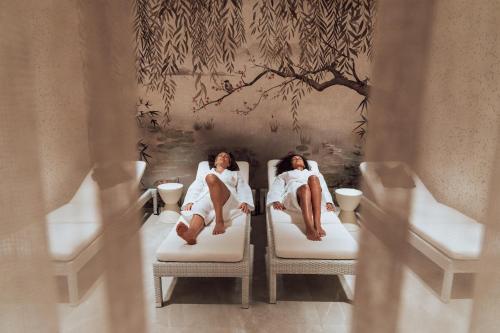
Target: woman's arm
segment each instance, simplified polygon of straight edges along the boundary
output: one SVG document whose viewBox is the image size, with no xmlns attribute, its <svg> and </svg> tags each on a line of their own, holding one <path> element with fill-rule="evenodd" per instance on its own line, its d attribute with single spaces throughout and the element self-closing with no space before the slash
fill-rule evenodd
<svg viewBox="0 0 500 333">
<path fill-rule="evenodd" d="M 203 177 L 197 177 L 194 182 L 190 185 L 187 191 L 185 196 L 184 201 L 181 207 L 183 207 L 190 203 L 192 204 L 198 197 L 202 191 L 204 186 Z"/>
<path fill-rule="evenodd" d="M 333 205 L 333 199 L 323 175 L 319 172 L 318 171 L 318 176 L 322 190 L 322 196 L 326 204 L 327 203 L 332 203 Z"/>
<path fill-rule="evenodd" d="M 273 204 L 275 202 L 281 202 L 285 189 L 285 182 L 281 175 L 276 177 L 269 190 L 267 195 L 266 202 L 266 206 Z"/>
<path fill-rule="evenodd" d="M 237 173 L 237 185 L 236 189 L 237 189 L 238 200 L 242 203 L 246 203 L 251 212 L 255 209 L 253 198 L 252 191 L 249 185 L 244 179 L 241 175 L 239 171 Z"/>
</svg>

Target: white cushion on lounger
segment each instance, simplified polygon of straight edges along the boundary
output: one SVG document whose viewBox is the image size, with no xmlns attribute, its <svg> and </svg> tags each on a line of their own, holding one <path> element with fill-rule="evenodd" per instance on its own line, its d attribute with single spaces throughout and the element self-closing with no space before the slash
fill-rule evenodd
<svg viewBox="0 0 500 333">
<path fill-rule="evenodd" d="M 58 261 L 68 261 L 73 260 L 76 256 L 93 242 L 99 235 L 102 229 L 101 225 L 94 223 L 79 222 L 77 223 L 48 223 L 47 226 L 50 252 L 52 259 Z"/>
<path fill-rule="evenodd" d="M 304 224 L 303 219 L 301 214 L 302 213 L 294 210 L 285 210 L 283 211 L 275 209 L 271 205 L 270 210 L 270 216 L 274 223 L 285 223 Z M 341 223 L 337 216 L 334 212 L 323 211 L 321 215 L 321 224 L 339 224 Z"/>
<path fill-rule="evenodd" d="M 406 201 L 411 198 L 413 206 L 426 206 L 429 204 L 437 203 L 436 199 L 423 183 L 417 175 L 413 172 L 409 166 L 402 162 L 396 161 L 389 161 L 385 162 L 362 162 L 360 165 L 360 169 L 368 186 L 368 197 L 374 196 L 374 200 L 382 207 L 389 207 L 394 208 L 406 206 Z M 394 168 L 401 166 L 404 168 L 407 174 L 411 176 L 415 185 L 413 188 L 391 187 L 386 187 L 384 186 L 380 177 L 376 170 L 383 166 Z"/>
<path fill-rule="evenodd" d="M 322 226 L 325 230 L 327 234 L 321 241 L 311 241 L 306 238 L 305 233 L 304 226 L 301 214 L 294 212 L 280 211 L 270 207 L 270 221 L 267 223 L 272 223 L 275 249 L 276 255 L 281 258 L 300 259 L 355 259 L 357 254 L 358 247 L 356 242 L 350 234 L 344 227 L 334 212 L 322 212 Z M 274 182 L 275 176 L 275 166 L 279 160 L 270 160 L 268 163 L 268 177 L 269 187 Z M 312 170 L 319 170 L 318 165 L 315 161 L 307 160 Z"/>
<path fill-rule="evenodd" d="M 97 183 L 92 177 L 93 171 L 94 169 L 92 168 L 82 182 L 80 186 L 70 201 L 72 203 L 76 203 L 84 205 L 96 205 L 98 201 L 99 188 Z M 144 173 L 147 164 L 143 161 L 130 161 L 128 162 L 124 162 L 123 166 L 131 173 L 135 172 L 136 177 L 134 182 L 138 185 Z"/>
<path fill-rule="evenodd" d="M 484 229 L 483 225 L 458 211 L 448 206 L 436 202 L 425 207 L 416 207 L 412 211 L 410 218 L 410 226 L 413 231 L 422 238 L 430 243 L 452 258 L 457 259 L 478 259 L 481 252 L 483 235 Z"/>
<path fill-rule="evenodd" d="M 273 223 L 272 225 L 274 238 L 275 250 L 277 256 L 283 258 L 308 259 L 355 259 L 357 254 L 358 247 L 356 242 L 345 228 L 339 223 L 322 225 L 327 234 L 321 241 L 311 241 L 306 238 L 304 229 L 301 225 L 288 223 Z"/>
<path fill-rule="evenodd" d="M 402 207 L 406 198 L 411 198 L 412 202 L 409 220 L 412 231 L 451 258 L 460 260 L 469 259 L 478 259 L 482 248 L 483 230 L 483 225 L 452 208 L 438 202 L 417 175 L 404 162 L 393 161 L 389 162 L 362 162 L 360 168 L 366 180 L 379 196 L 375 198 L 382 206 Z M 385 188 L 376 172 L 376 168 L 384 165 L 392 168 L 402 165 L 415 182 L 415 188 Z"/>
<path fill-rule="evenodd" d="M 82 182 L 80 186 L 70 201 L 71 202 L 82 204 L 93 205 L 98 202 L 98 198 L 99 188 L 97 183 L 92 177 L 93 167 L 86 176 Z"/>
<path fill-rule="evenodd" d="M 212 232 L 216 223 L 212 223 L 208 226 L 204 228 L 198 236 L 196 245 L 189 245 L 176 234 L 176 227 L 172 228 L 166 239 L 162 242 L 156 253 L 158 261 L 207 262 L 237 262 L 242 260 L 245 246 L 245 225 L 248 215 L 242 214 L 230 222 L 227 226 L 225 233 L 220 235 L 213 235 Z M 182 217 L 178 220 L 187 223 Z"/>
<path fill-rule="evenodd" d="M 271 218 L 277 223 L 303 223 L 301 212 L 293 210 L 276 210 L 272 207 L 270 207 Z M 337 216 L 332 212 L 328 212 L 323 208 L 321 220 L 322 224 L 335 223 L 341 223 Z M 269 187 L 274 182 L 276 169 L 275 166 L 280 160 L 269 160 L 268 163 L 268 175 Z M 311 160 L 307 160 L 312 170 L 319 170 L 317 162 Z"/>
<path fill-rule="evenodd" d="M 60 207 L 46 215 L 46 218 L 49 223 L 88 222 L 101 223 L 101 217 L 95 205 L 90 205 L 84 206 L 80 204 L 69 203 Z"/>
<path fill-rule="evenodd" d="M 60 261 L 68 261 L 72 260 L 86 248 L 99 236 L 102 231 L 102 219 L 99 210 L 98 196 L 99 192 L 97 184 L 92 178 L 93 169 L 91 169 L 76 192 L 70 202 L 52 211 L 46 215 L 50 251 L 53 260 Z M 138 185 L 146 167 L 146 163 L 142 161 L 126 162 L 126 168 L 132 173 L 135 169 L 136 177 L 133 183 Z"/>
</svg>

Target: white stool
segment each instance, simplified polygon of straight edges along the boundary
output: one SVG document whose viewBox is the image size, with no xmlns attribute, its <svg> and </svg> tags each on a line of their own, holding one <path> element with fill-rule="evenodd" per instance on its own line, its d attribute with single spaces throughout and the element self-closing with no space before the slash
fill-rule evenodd
<svg viewBox="0 0 500 333">
<path fill-rule="evenodd" d="M 164 211 L 171 211 L 178 212 L 180 211 L 178 203 L 182 195 L 183 191 L 183 184 L 177 183 L 166 183 L 160 184 L 157 188 L 160 195 L 165 204 Z"/>
<path fill-rule="evenodd" d="M 358 206 L 361 200 L 362 195 L 362 191 L 356 189 L 350 188 L 341 188 L 335 190 L 335 196 L 339 205 L 340 209 L 339 218 L 342 222 L 348 231 L 352 233 L 357 233 L 359 228 L 357 224 L 357 219 L 354 211 Z"/>
<path fill-rule="evenodd" d="M 354 211 L 358 206 L 361 200 L 362 195 L 362 191 L 356 189 L 350 188 L 340 188 L 335 190 L 335 196 L 339 205 L 340 209 L 343 211 Z"/>
</svg>

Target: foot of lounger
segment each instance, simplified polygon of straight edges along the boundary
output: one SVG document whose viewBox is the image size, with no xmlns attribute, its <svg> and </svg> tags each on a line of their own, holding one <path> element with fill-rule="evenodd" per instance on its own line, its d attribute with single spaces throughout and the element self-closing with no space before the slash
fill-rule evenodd
<svg viewBox="0 0 500 333">
<path fill-rule="evenodd" d="M 451 296 L 453 283 L 454 273 L 451 271 L 446 271 L 445 269 L 444 273 L 442 286 L 441 291 L 441 300 L 446 303 L 450 302 Z"/>
<path fill-rule="evenodd" d="M 251 243 L 250 248 L 250 264 L 249 271 L 250 269 L 249 276 L 249 300 L 253 299 L 252 298 L 253 292 L 253 271 L 254 253 L 254 247 Z"/>
<path fill-rule="evenodd" d="M 269 303 L 275 304 L 276 302 L 276 275 L 274 272 L 270 271 L 269 278 Z"/>
<path fill-rule="evenodd" d="M 167 303 L 167 306 L 169 302 L 170 303 L 172 295 L 178 279 L 177 277 L 172 277 L 172 279 L 168 287 L 164 300 L 163 304 Z"/>
<path fill-rule="evenodd" d="M 77 273 L 74 272 L 67 275 L 67 280 L 68 292 L 69 302 L 72 307 L 77 306 L 79 302 L 79 297 L 78 286 Z"/>
<path fill-rule="evenodd" d="M 276 274 L 271 268 L 271 260 L 269 256 L 269 252 L 266 246 L 266 253 L 265 257 L 266 263 L 266 268 L 268 280 L 269 296 L 269 303 L 275 304 L 276 302 Z"/>
<path fill-rule="evenodd" d="M 266 276 L 268 276 L 269 272 L 269 264 L 268 253 L 268 249 L 266 246 L 265 250 L 265 254 L 264 256 L 265 260 L 265 264 Z"/>
<path fill-rule="evenodd" d="M 241 307 L 246 309 L 249 308 L 249 303 L 251 292 L 251 287 L 253 272 L 253 255 L 254 249 L 253 245 L 249 244 L 247 248 L 249 252 L 248 261 L 249 272 L 248 276 L 246 276 L 242 277 L 242 287 L 241 285 L 242 291 L 242 305 Z"/>
<path fill-rule="evenodd" d="M 153 206 L 153 211 L 154 215 L 159 215 L 158 206 L 158 193 L 156 189 L 154 189 L 152 190 Z"/>
<path fill-rule="evenodd" d="M 159 308 L 163 307 L 163 299 L 162 284 L 161 277 L 154 276 L 155 295 L 155 299 L 156 307 Z"/>
<path fill-rule="evenodd" d="M 246 277 L 242 277 L 242 303 L 241 307 L 246 309 L 249 308 L 249 291 L 250 285 L 249 287 L 250 281 L 250 280 L 248 276 L 244 276 Z"/>
<path fill-rule="evenodd" d="M 354 297 L 354 287 L 352 278 L 354 278 L 354 276 L 351 276 L 347 277 L 344 275 L 338 275 L 339 280 L 344 291 L 348 300 L 353 301 Z"/>
</svg>

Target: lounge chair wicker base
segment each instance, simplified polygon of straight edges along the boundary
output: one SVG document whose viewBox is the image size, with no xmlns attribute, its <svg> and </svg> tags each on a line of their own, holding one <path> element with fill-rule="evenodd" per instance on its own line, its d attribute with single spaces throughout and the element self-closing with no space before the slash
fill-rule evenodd
<svg viewBox="0 0 500 333">
<path fill-rule="evenodd" d="M 167 302 L 170 298 L 172 289 L 175 285 L 177 277 L 232 277 L 241 278 L 242 287 L 241 308 L 249 308 L 251 280 L 252 281 L 253 254 L 254 250 L 252 245 L 249 243 L 250 233 L 250 216 L 248 214 L 246 228 L 246 244 L 242 260 L 238 262 L 190 262 L 170 261 L 172 262 L 156 261 L 153 265 L 153 271 L 155 290 L 155 297 L 156 307 L 163 307 L 164 303 L 162 285 L 162 277 L 174 277 L 167 294 Z"/>
<path fill-rule="evenodd" d="M 342 286 L 346 295 L 350 300 L 353 296 L 353 292 L 350 288 L 343 275 L 354 275 L 356 260 L 310 259 L 295 259 L 281 258 L 276 256 L 273 238 L 272 227 L 269 217 L 269 209 L 266 209 L 268 247 L 266 249 L 266 266 L 269 291 L 269 303 L 276 303 L 277 300 L 276 289 L 277 274 L 311 274 L 338 275 Z"/>
</svg>

